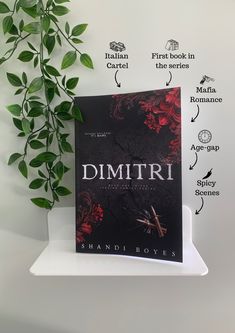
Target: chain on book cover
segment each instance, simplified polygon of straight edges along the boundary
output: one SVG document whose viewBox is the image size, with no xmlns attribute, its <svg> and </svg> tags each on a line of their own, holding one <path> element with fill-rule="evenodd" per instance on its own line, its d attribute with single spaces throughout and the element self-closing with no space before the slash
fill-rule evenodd
<svg viewBox="0 0 235 333">
<path fill-rule="evenodd" d="M 84 123 L 75 125 L 76 137 L 76 252 L 87 253 L 110 254 L 143 257 L 171 261 L 182 262 L 182 196 L 181 173 L 181 104 L 180 87 L 142 92 L 114 95 L 79 97 L 76 100 L 84 116 Z"/>
</svg>

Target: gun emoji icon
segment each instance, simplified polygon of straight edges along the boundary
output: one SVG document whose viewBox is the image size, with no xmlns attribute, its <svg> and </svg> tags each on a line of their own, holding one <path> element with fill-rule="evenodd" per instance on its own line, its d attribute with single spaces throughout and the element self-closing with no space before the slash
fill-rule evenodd
<svg viewBox="0 0 235 333">
<path fill-rule="evenodd" d="M 206 75 L 205 74 L 202 78 L 202 81 L 201 79 L 200 84 L 204 84 L 206 82 L 210 82 L 210 81 L 214 82 L 216 80 Z"/>
</svg>

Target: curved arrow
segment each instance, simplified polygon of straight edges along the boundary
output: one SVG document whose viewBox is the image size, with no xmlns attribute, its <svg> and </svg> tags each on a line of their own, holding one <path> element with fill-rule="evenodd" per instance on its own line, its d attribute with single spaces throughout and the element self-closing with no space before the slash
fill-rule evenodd
<svg viewBox="0 0 235 333">
<path fill-rule="evenodd" d="M 198 156 L 196 152 L 195 151 L 196 159 L 196 160 L 194 164 L 192 165 L 190 165 L 189 170 L 193 170 L 193 169 L 196 164 L 198 160 Z"/>
<path fill-rule="evenodd" d="M 202 203 L 202 204 L 199 210 L 196 210 L 195 214 L 198 215 L 202 209 L 204 205 L 204 201 L 203 197 L 201 197 Z"/>
<path fill-rule="evenodd" d="M 121 87 L 121 83 L 118 83 L 117 79 L 117 75 L 119 70 L 118 69 L 115 73 L 115 80 L 117 87 L 121 88 L 119 87 Z"/>
<path fill-rule="evenodd" d="M 170 78 L 170 79 L 167 83 L 166 81 L 166 86 L 170 86 L 169 85 L 172 79 L 172 74 L 169 70 Z"/>
<path fill-rule="evenodd" d="M 200 110 L 198 103 L 197 105 L 198 111 L 196 116 L 193 118 L 192 116 L 191 121 L 191 122 L 195 122 L 196 118 L 199 116 Z"/>
</svg>

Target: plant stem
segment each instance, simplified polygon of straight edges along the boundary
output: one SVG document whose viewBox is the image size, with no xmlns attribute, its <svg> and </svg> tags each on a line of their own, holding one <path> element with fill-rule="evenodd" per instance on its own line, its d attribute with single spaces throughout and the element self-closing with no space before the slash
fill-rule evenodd
<svg viewBox="0 0 235 333">
<path fill-rule="evenodd" d="M 61 85 L 58 79 L 56 78 L 58 77 L 55 77 L 56 81 L 57 84 L 62 91 L 74 102 L 74 98 L 67 93 L 66 89 L 62 86 Z"/>
<path fill-rule="evenodd" d="M 28 38 L 31 34 L 30 33 L 28 34 L 23 37 L 22 37 L 19 39 L 15 41 L 14 46 L 8 57 L 4 58 L 4 62 L 7 61 L 12 57 L 16 50 L 19 44 L 24 40 Z"/>
<path fill-rule="evenodd" d="M 46 115 L 46 119 L 49 124 L 50 122 L 50 115 L 51 117 L 54 131 L 56 131 L 57 130 L 55 124 L 54 116 L 50 108 L 50 101 L 49 101 L 46 89 L 45 83 L 46 77 L 45 79 L 44 68 L 44 54 L 43 37 L 44 39 L 43 33 L 43 29 L 40 34 L 40 68 L 44 83 L 44 92 L 47 106 L 48 114 Z M 49 185 L 52 195 L 51 208 L 55 205 L 55 200 L 53 194 L 54 190 L 52 185 L 51 174 L 51 169 L 48 165 L 48 163 L 45 163 L 48 175 L 48 181 Z M 41 8 L 42 12 L 40 16 L 40 21 L 42 26 L 42 20 L 44 13 L 44 7 L 43 0 L 40 0 Z M 49 144 L 49 139 L 47 136 L 46 143 L 46 149 L 48 152 Z"/>
<path fill-rule="evenodd" d="M 66 41 L 70 44 L 70 47 L 71 45 L 74 49 L 75 50 L 81 55 L 82 55 L 82 52 L 77 49 L 70 41 L 68 38 L 61 29 L 57 23 L 53 21 L 53 22 L 56 26 L 58 30 L 62 35 Z"/>
</svg>

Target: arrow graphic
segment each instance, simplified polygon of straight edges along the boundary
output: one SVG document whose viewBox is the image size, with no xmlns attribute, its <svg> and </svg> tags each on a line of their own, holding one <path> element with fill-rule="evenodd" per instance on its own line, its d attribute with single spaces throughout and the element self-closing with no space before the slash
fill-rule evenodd
<svg viewBox="0 0 235 333">
<path fill-rule="evenodd" d="M 189 170 L 193 170 L 193 169 L 196 164 L 198 160 L 198 156 L 196 152 L 195 151 L 196 159 L 196 160 L 194 164 L 192 165 L 190 165 Z"/>
<path fill-rule="evenodd" d="M 199 215 L 199 214 L 202 209 L 204 205 L 204 201 L 203 197 L 202 198 L 201 196 L 202 204 L 199 210 L 196 210 L 195 214 L 198 215 Z"/>
<path fill-rule="evenodd" d="M 170 86 L 169 85 L 172 79 L 172 74 L 169 70 L 170 78 L 170 79 L 167 83 L 166 81 L 166 86 Z"/>
<path fill-rule="evenodd" d="M 191 122 L 195 122 L 196 118 L 199 116 L 200 110 L 199 105 L 197 105 L 198 110 L 197 115 L 193 118 L 192 116 L 191 121 Z"/>
<path fill-rule="evenodd" d="M 121 83 L 118 83 L 117 79 L 117 75 L 119 70 L 118 69 L 115 73 L 115 80 L 117 87 L 121 88 L 119 87 L 121 87 Z"/>
</svg>

